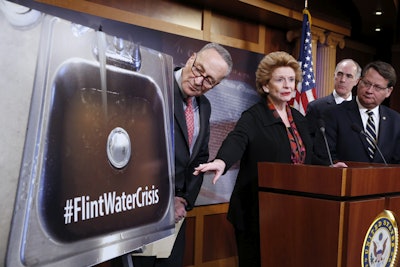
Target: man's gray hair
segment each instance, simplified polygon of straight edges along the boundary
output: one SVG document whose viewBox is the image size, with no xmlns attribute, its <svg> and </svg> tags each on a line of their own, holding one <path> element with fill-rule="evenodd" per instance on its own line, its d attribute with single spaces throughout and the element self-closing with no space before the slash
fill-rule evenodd
<svg viewBox="0 0 400 267">
<path fill-rule="evenodd" d="M 227 64 L 228 66 L 228 70 L 225 76 L 226 78 L 231 72 L 233 67 L 233 63 L 232 58 L 230 54 L 224 47 L 219 44 L 212 42 L 213 43 L 209 43 L 202 47 L 200 51 L 197 53 L 200 53 L 205 50 L 211 49 L 215 49 L 217 51 Z"/>
</svg>

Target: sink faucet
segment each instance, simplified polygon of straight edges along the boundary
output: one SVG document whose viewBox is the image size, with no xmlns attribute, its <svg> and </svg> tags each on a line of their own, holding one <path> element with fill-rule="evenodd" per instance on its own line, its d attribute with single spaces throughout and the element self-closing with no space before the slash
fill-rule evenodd
<svg viewBox="0 0 400 267">
<path fill-rule="evenodd" d="M 106 63 L 112 65 L 125 69 L 135 71 L 139 71 L 141 67 L 141 59 L 140 44 L 125 40 L 121 38 L 115 36 L 111 38 L 106 38 L 105 51 Z M 99 61 L 99 51 L 98 47 L 95 47 L 94 52 L 95 56 Z"/>
<path fill-rule="evenodd" d="M 138 71 L 140 69 L 141 65 L 141 57 L 140 48 L 140 44 L 136 43 L 133 43 L 133 47 L 131 56 L 132 58 L 132 64 L 133 66 L 135 71 Z"/>
</svg>

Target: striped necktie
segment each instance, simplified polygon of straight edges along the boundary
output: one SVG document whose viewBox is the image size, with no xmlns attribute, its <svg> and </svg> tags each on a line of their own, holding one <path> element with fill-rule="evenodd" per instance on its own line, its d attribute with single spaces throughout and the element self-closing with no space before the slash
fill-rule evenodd
<svg viewBox="0 0 400 267">
<path fill-rule="evenodd" d="M 371 138 L 367 138 L 368 146 L 368 153 L 370 158 L 372 159 L 374 156 L 376 148 L 375 143 L 376 145 L 376 132 L 375 123 L 373 117 L 373 112 L 369 110 L 367 110 L 368 118 L 366 128 L 366 134 Z"/>
</svg>

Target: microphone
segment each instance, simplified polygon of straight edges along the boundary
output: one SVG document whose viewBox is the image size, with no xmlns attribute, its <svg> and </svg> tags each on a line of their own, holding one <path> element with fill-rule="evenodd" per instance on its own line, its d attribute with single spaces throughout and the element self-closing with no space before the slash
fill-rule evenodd
<svg viewBox="0 0 400 267">
<path fill-rule="evenodd" d="M 377 146 L 377 142 L 373 139 L 366 133 L 365 132 L 360 126 L 354 123 L 351 126 L 352 129 L 356 132 L 363 135 L 368 139 L 373 142 L 374 146 L 375 144 L 376 149 L 381 157 L 385 165 L 388 165 L 385 158 L 384 157 L 378 145 Z"/>
<path fill-rule="evenodd" d="M 318 123 L 319 130 L 320 130 L 323 136 L 327 152 L 327 153 L 329 157 L 330 164 L 332 167 L 333 163 L 331 153 L 329 147 L 326 136 L 325 131 L 325 123 L 323 119 L 319 119 L 317 123 Z"/>
</svg>

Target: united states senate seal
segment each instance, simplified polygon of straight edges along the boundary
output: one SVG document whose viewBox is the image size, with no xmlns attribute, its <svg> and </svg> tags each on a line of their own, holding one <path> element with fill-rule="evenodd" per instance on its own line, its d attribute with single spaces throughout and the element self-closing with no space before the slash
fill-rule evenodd
<svg viewBox="0 0 400 267">
<path fill-rule="evenodd" d="M 396 266 L 398 254 L 398 247 L 399 243 L 398 228 L 395 216 L 390 210 L 385 210 L 377 216 L 371 224 L 365 237 L 362 249 L 361 258 L 362 267 L 392 267 Z"/>
</svg>

